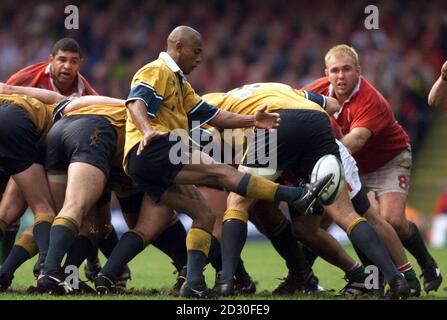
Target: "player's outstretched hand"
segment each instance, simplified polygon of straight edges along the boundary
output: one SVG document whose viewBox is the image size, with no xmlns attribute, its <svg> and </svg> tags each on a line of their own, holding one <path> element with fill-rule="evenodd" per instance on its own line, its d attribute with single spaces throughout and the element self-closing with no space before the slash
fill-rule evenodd
<svg viewBox="0 0 447 320">
<path fill-rule="evenodd" d="M 280 123 L 280 115 L 277 113 L 272 113 L 266 112 L 267 106 L 265 105 L 261 105 L 263 106 L 259 107 L 255 114 L 255 127 L 259 128 L 260 129 L 275 129 L 279 127 Z"/>
</svg>

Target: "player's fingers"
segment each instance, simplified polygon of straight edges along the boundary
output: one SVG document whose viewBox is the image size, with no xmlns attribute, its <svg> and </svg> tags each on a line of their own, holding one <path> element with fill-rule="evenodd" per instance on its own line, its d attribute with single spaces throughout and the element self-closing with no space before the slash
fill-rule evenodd
<svg viewBox="0 0 447 320">
<path fill-rule="evenodd" d="M 264 104 L 262 105 L 258 108 L 258 112 L 265 112 L 267 108 L 267 106 L 268 105 Z"/>
<path fill-rule="evenodd" d="M 138 157 L 141 153 L 143 148 L 142 147 L 142 143 L 141 141 L 138 147 L 136 155 L 137 154 Z"/>
</svg>

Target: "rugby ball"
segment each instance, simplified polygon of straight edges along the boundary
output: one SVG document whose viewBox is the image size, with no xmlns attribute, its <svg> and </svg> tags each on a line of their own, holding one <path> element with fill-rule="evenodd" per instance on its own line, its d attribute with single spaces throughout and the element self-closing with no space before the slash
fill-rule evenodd
<svg viewBox="0 0 447 320">
<path fill-rule="evenodd" d="M 329 154 L 320 158 L 315 165 L 312 171 L 311 178 L 312 183 L 322 178 L 328 174 L 333 173 L 334 177 L 332 181 L 328 187 L 323 191 L 319 198 L 320 203 L 323 205 L 329 205 L 335 202 L 338 198 L 341 192 L 344 187 L 344 170 L 342 165 L 336 156 Z"/>
</svg>

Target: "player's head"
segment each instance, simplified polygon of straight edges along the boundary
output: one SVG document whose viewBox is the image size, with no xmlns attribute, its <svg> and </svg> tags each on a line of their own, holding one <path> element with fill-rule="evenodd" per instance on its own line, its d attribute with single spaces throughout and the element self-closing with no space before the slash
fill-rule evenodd
<svg viewBox="0 0 447 320">
<path fill-rule="evenodd" d="M 360 75 L 360 68 L 358 55 L 354 48 L 344 44 L 342 44 L 331 48 L 327 53 L 325 57 L 325 67 L 326 65 L 325 73 L 332 85 L 337 96 L 348 97 L 354 89 Z"/>
<path fill-rule="evenodd" d="M 68 38 L 63 38 L 56 42 L 53 47 L 51 55 L 49 57 L 49 61 L 51 65 L 51 70 L 53 78 L 57 85 L 67 86 L 71 86 L 75 80 L 78 72 L 80 70 L 83 59 L 82 51 L 78 43 L 74 39 Z"/>
<path fill-rule="evenodd" d="M 199 65 L 201 61 L 202 49 L 202 38 L 199 32 L 192 28 L 187 26 L 179 26 L 172 31 L 168 37 L 167 42 L 167 51 L 183 72 L 184 74 L 188 74 L 193 71 L 193 69 Z"/>
</svg>

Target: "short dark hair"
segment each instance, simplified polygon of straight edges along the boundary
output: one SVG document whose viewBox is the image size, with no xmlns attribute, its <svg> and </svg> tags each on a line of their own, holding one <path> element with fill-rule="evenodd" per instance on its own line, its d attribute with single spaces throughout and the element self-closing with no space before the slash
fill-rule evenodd
<svg viewBox="0 0 447 320">
<path fill-rule="evenodd" d="M 67 51 L 77 53 L 79 53 L 81 59 L 83 56 L 83 54 L 78 42 L 71 38 L 62 38 L 55 43 L 52 49 L 52 55 L 54 56 L 60 51 Z"/>
</svg>

